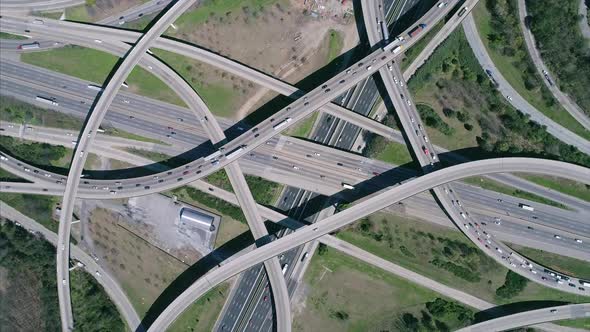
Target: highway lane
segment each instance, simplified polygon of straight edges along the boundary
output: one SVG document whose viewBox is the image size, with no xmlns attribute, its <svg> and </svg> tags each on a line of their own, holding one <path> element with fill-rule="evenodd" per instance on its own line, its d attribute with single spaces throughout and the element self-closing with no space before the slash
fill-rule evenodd
<svg viewBox="0 0 590 332">
<path fill-rule="evenodd" d="M 433 188 L 433 193 L 455 225 L 480 249 L 502 265 L 519 274 L 533 280 L 537 279 L 540 272 L 544 274 L 545 269 L 532 264 L 503 244 L 490 236 L 486 236 L 487 225 L 481 224 L 464 207 L 461 203 L 456 192 L 450 184 L 445 184 L 444 186 Z M 397 112 L 413 153 L 425 173 L 431 172 L 437 168 L 439 161 L 425 131 L 418 112 L 406 84 L 403 84 L 403 78 L 399 66 L 394 62 L 386 68 L 380 68 L 379 73 L 382 78 L 388 94 Z M 365 25 L 369 25 L 373 22 L 379 22 L 378 13 L 374 5 L 366 1 L 361 3 L 363 7 Z M 375 33 L 373 29 L 367 29 L 370 43 L 375 44 L 379 42 L 382 37 Z M 474 1 L 465 1 L 461 6 L 467 11 L 478 3 Z M 452 19 L 442 27 L 441 32 L 453 26 Z M 563 281 L 542 276 L 542 280 L 563 283 Z M 575 285 L 571 284 L 574 290 L 577 290 Z M 579 290 L 585 292 L 584 287 Z"/>
<path fill-rule="evenodd" d="M 66 183 L 66 187 L 62 202 L 62 212 L 60 216 L 60 224 L 58 234 L 58 246 L 63 249 L 57 251 L 57 272 L 58 286 L 61 279 L 63 287 L 58 287 L 58 293 L 62 331 L 71 331 L 74 327 L 70 295 L 68 263 L 71 225 L 73 209 L 80 178 L 88 153 L 83 153 L 88 149 L 105 114 L 125 79 L 149 47 L 151 42 L 164 32 L 167 27 L 191 5 L 195 2 L 180 0 L 170 7 L 137 42 L 123 59 L 96 100 L 92 111 L 83 127 L 74 152 L 71 165 Z"/>
<path fill-rule="evenodd" d="M 569 241 L 574 247 L 587 252 L 590 242 L 584 234 L 590 234 L 589 226 L 584 224 L 580 213 L 549 207 L 526 200 L 518 199 L 505 195 L 458 183 L 455 188 L 462 197 L 463 203 L 473 207 L 477 207 L 489 219 L 496 217 L 505 218 L 508 214 L 513 220 L 514 224 L 534 226 L 535 229 L 545 226 L 542 234 L 545 238 L 546 243 L 552 243 L 556 245 Z M 51 187 L 54 180 L 60 175 L 48 173 L 40 169 L 38 173 L 33 172 L 38 169 L 31 166 L 18 166 L 17 161 L 10 157 L 2 164 L 3 168 L 30 180 L 38 183 L 40 187 Z M 16 137 L 38 140 L 47 143 L 68 146 L 70 137 L 66 135 L 59 140 L 50 135 L 42 135 L 40 127 L 33 127 L 29 130 L 20 130 L 16 125 L 3 133 Z M 135 165 L 142 165 L 149 164 L 148 160 L 138 158 L 130 154 L 116 151 L 110 153 L 100 150 L 99 154 L 115 159 L 122 160 Z M 438 211 L 437 203 L 430 199 L 426 192 L 408 200 L 408 206 L 419 206 L 424 209 Z M 289 175 L 290 162 L 282 167 L 286 170 L 281 182 L 292 184 L 302 183 L 311 180 L 299 173 Z M 98 135 L 98 143 L 112 145 L 114 141 L 117 147 L 130 146 L 134 141 L 113 137 Z M 269 170 L 266 165 L 261 166 L 251 166 L 245 168 L 250 174 L 267 177 Z M 340 180 L 332 181 L 330 192 L 322 192 L 326 195 L 331 195 L 340 191 Z M 531 213 L 518 207 L 518 203 L 524 203 L 535 208 L 535 212 Z M 291 203 L 286 200 L 278 206 L 284 210 L 290 210 L 292 205 L 286 206 L 284 202 Z M 369 175 L 362 175 L 354 181 L 363 181 L 369 179 Z M 502 228 L 514 228 L 510 221 L 505 221 Z M 330 166 L 321 164 L 316 167 L 322 172 Z M 583 244 L 573 243 L 574 238 L 580 238 L 584 240 Z M 149 148 L 153 143 L 136 142 L 140 145 L 144 145 Z M 407 170 L 406 177 L 413 177 L 415 173 Z M 250 159 L 245 159 L 240 164 L 245 165 L 250 163 Z M 91 182 L 87 185 L 105 185 L 98 182 Z M 554 239 L 555 234 L 561 235 L 563 239 Z M 316 160 L 309 160 L 309 166 L 313 165 Z M 575 257 L 588 257 L 586 253 Z M 110 194 L 105 193 L 105 198 L 110 198 Z M 5 183 L 15 188 L 14 184 Z M 383 187 L 376 187 L 372 190 L 380 189 Z M 28 167 L 29 171 L 25 171 L 24 167 Z M 52 174 L 49 178 L 44 174 Z M 2 190 L 10 190 L 3 186 Z M 84 195 L 83 189 L 79 195 Z M 523 225 L 518 231 L 522 231 Z M 48 132 L 57 131 L 53 129 Z M 329 156 L 326 152 L 322 154 Z M 82 182 L 90 181 L 86 179 Z"/>
<path fill-rule="evenodd" d="M 432 172 L 414 180 L 387 190 L 341 212 L 309 226 L 304 226 L 297 231 L 241 256 L 240 260 L 235 260 L 211 271 L 195 282 L 172 302 L 153 323 L 148 331 L 162 331 L 170 324 L 195 300 L 224 280 L 250 267 L 260 263 L 285 251 L 329 233 L 363 217 L 415 194 L 446 183 L 458 180 L 462 178 L 490 173 L 505 172 L 521 172 L 525 171 L 540 174 L 550 174 L 590 184 L 590 170 L 577 166 L 560 162 L 536 159 L 522 158 L 498 158 L 461 164 Z M 572 292 L 567 286 L 562 287 L 551 284 L 547 284 L 538 279 L 533 280 L 561 290 Z"/>
<path fill-rule="evenodd" d="M 587 130 L 590 130 L 590 119 L 578 105 L 571 98 L 561 91 L 554 80 L 549 75 L 548 67 L 544 64 L 536 45 L 534 37 L 532 33 L 525 23 L 525 17 L 528 16 L 525 0 L 518 0 L 519 21 L 526 47 L 540 78 L 562 107 Z"/>
<path fill-rule="evenodd" d="M 155 47 L 161 48 L 181 54 L 214 65 L 234 74 L 244 77 L 254 82 L 279 93 L 296 97 L 302 93 L 295 88 L 266 75 L 222 57 L 201 49 L 185 44 L 162 38 L 156 42 Z M 534 120 L 542 124 L 548 123 L 557 125 L 557 128 L 562 130 L 563 134 L 555 131 L 549 131 L 555 136 L 563 141 L 576 147 L 582 151 L 589 153 L 590 149 L 582 138 L 555 123 L 537 111 L 535 115 L 543 121 Z M 114 36 L 128 42 L 133 42 L 137 37 L 137 32 L 118 30 L 110 31 L 110 35 Z M 437 22 L 441 17 L 432 18 L 432 11 L 436 12 L 435 7 L 425 14 L 422 22 L 428 25 L 423 34 L 425 34 L 431 26 Z M 340 113 L 344 116 L 350 113 L 334 104 L 329 104 L 324 111 Z M 369 121 L 369 119 L 365 119 L 366 121 L 356 123 L 360 126 L 365 126 L 369 129 L 379 125 L 373 121 Z M 86 30 L 87 34 L 94 34 L 97 38 L 101 38 L 95 31 L 101 27 L 95 27 L 91 30 Z M 26 25 L 30 29 L 37 29 L 41 33 L 43 29 L 30 25 Z M 410 43 L 405 45 L 407 49 L 415 42 L 411 39 Z M 71 24 L 71 22 L 57 22 L 60 24 Z M 9 22 L 14 22 L 15 18 L 11 18 Z M 48 23 L 54 24 L 51 20 L 47 20 Z M 380 129 L 387 130 L 386 128 L 381 127 Z M 446 13 L 446 9 L 441 12 Z M 64 34 L 69 31 L 63 31 Z M 77 27 L 80 29 L 85 27 Z"/>
<path fill-rule="evenodd" d="M 550 307 L 541 309 L 527 311 L 510 315 L 504 316 L 479 323 L 457 330 L 457 332 L 474 332 L 501 331 L 510 330 L 531 325 L 545 322 L 569 319 L 584 318 L 590 317 L 590 303 L 584 303 L 582 304 L 574 304 Z"/>
<path fill-rule="evenodd" d="M 551 134 L 560 140 L 576 147 L 581 151 L 590 155 L 590 145 L 587 140 L 575 134 L 549 118 L 535 108 L 523 98 L 518 93 L 506 80 L 497 68 L 489 56 L 481 40 L 473 19 L 472 15 L 467 15 L 463 23 L 463 28 L 468 41 L 482 68 L 491 71 L 493 77 L 498 84 L 497 90 L 504 96 L 511 105 L 525 114 L 529 115 L 530 119 L 546 127 L 547 132 Z"/>
<path fill-rule="evenodd" d="M 120 286 L 112 275 L 101 267 L 93 258 L 76 245 L 71 245 L 71 257 L 76 260 L 84 264 L 84 268 L 105 290 L 108 296 L 118 309 L 121 315 L 131 329 L 135 331 L 140 325 L 141 321 L 137 313 Z M 10 206 L 0 201 L 0 216 L 21 224 L 22 227 L 37 234 L 41 234 L 43 238 L 57 247 L 57 235 L 32 219 L 24 215 Z"/>
<path fill-rule="evenodd" d="M 86 2 L 83 0 L 47 0 L 35 1 L 7 0 L 3 0 L 0 8 L 0 12 L 3 14 L 14 12 L 19 13 L 25 13 L 33 11 L 58 11 L 67 8 L 83 4 Z"/>
<path fill-rule="evenodd" d="M 175 146 L 187 146 L 182 152 L 189 150 L 197 142 L 206 142 L 206 135 L 201 126 L 184 108 L 152 100 L 131 94 L 122 93 L 117 96 L 114 104 L 111 108 L 112 112 L 107 113 L 105 119 L 111 125 L 121 129 L 157 139 L 173 142 Z M 96 91 L 87 88 L 88 82 L 83 81 L 36 67 L 12 61 L 5 60 L 0 75 L 0 86 L 2 93 L 12 95 L 27 102 L 34 101 L 35 96 L 48 94 L 58 98 L 59 104 L 56 108 L 63 112 L 81 117 L 87 114 L 89 105 L 96 95 Z M 543 187 L 511 175 L 505 175 L 491 176 L 495 180 L 522 190 L 533 192 L 553 200 L 561 202 L 578 210 L 588 209 L 587 203 L 580 200 Z M 382 173 L 391 168 L 388 164 L 380 168 L 372 164 L 381 162 L 368 160 L 349 158 L 345 160 L 331 160 L 342 162 L 348 167 L 356 164 L 366 172 L 373 172 Z M 328 115 L 321 115 L 326 119 L 320 121 L 319 130 L 320 134 L 311 136 L 321 136 L 322 129 L 326 133 L 333 130 L 330 125 L 338 120 Z M 281 146 L 281 150 L 290 150 L 302 143 L 305 149 L 315 150 L 316 146 L 297 140 L 289 139 L 286 143 L 295 143 Z M 445 149 L 434 146 L 436 151 L 457 159 L 461 162 L 466 160 L 460 156 L 452 155 Z M 221 127 L 225 129 L 230 127 L 231 122 L 219 118 Z M 265 146 L 274 149 L 277 145 L 277 141 L 273 139 Z M 404 142 L 400 133 L 396 131 L 394 139 L 399 142 Z M 22 85 L 17 82 L 18 77 L 23 80 L 27 81 L 29 85 Z M 55 90 L 45 89 L 38 86 L 48 87 L 55 86 Z M 175 131 L 176 135 L 170 135 L 171 129 Z M 322 140 L 323 143 L 330 143 L 329 140 Z M 340 149 L 347 145 L 339 145 Z M 258 152 L 266 153 L 258 148 Z M 253 160 L 259 159 L 257 155 Z M 75 98 L 79 95 L 84 97 Z"/>
</svg>

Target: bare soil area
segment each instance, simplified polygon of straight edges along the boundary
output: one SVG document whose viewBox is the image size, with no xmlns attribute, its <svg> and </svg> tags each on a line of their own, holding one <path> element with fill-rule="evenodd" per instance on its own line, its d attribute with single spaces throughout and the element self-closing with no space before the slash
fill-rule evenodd
<svg viewBox="0 0 590 332">
<path fill-rule="evenodd" d="M 301 1 L 280 0 L 272 4 L 257 6 L 248 3 L 252 1 L 242 1 L 243 5 L 231 10 L 223 11 L 207 3 L 194 9 L 176 22 L 177 30 L 169 29 L 167 33 L 173 37 L 185 40 L 214 51 L 271 75 L 281 78 L 291 83 L 295 83 L 325 65 L 329 46 L 326 37 L 329 30 L 340 31 L 344 40 L 344 51 L 354 46 L 352 41 L 357 40 L 354 19 L 350 14 L 345 16 L 343 12 L 347 7 L 340 4 L 339 12 L 332 11 L 325 15 L 312 15 L 313 8 L 303 5 Z M 269 92 L 262 88 L 234 79 L 229 85 L 239 96 L 238 111 L 234 111 L 234 118 L 240 119 L 259 106 L 275 97 L 277 93 Z M 215 81 L 214 76 L 219 74 L 206 69 L 201 76 L 203 81 Z M 204 19 L 204 11 L 211 11 Z"/>
</svg>

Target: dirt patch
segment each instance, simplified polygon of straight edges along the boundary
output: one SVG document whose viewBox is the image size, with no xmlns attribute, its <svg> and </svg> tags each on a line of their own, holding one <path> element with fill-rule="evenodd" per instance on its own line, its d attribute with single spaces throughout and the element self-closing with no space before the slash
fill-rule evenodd
<svg viewBox="0 0 590 332">
<path fill-rule="evenodd" d="M 333 15 L 312 15 L 310 9 L 302 5 L 300 1 L 291 1 L 283 0 L 264 6 L 252 6 L 246 1 L 242 6 L 225 11 L 221 11 L 209 4 L 195 9 L 182 17 L 175 23 L 179 30 L 169 29 L 168 34 L 177 38 L 185 40 L 214 51 L 271 75 L 281 78 L 291 83 L 295 83 L 325 65 L 328 45 L 325 38 L 330 29 L 341 32 L 346 42 L 344 49 L 352 47 L 353 40 L 357 40 L 353 17 L 348 14 L 345 18 L 341 11 Z M 240 119 L 258 106 L 275 97 L 276 94 L 261 88 L 246 84 L 236 79 L 232 87 L 241 97 L 241 106 L 234 117 Z M 210 11 L 206 18 L 196 16 L 203 15 L 203 11 Z M 208 81 L 207 75 L 202 75 L 204 80 Z"/>
<path fill-rule="evenodd" d="M 111 271 L 122 286 L 140 314 L 144 313 L 158 296 L 187 266 L 174 257 L 154 246 L 128 229 L 121 226 L 120 221 L 121 216 L 103 208 L 96 208 L 89 214 L 87 232 L 85 238 L 86 242 L 91 241 L 101 265 Z"/>
</svg>

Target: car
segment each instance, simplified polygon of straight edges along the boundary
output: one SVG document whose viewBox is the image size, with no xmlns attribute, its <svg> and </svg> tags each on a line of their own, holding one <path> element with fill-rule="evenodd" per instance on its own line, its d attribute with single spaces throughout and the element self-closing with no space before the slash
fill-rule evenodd
<svg viewBox="0 0 590 332">
<path fill-rule="evenodd" d="M 446 2 L 442 2 L 437 5 L 438 8 L 442 8 L 448 5 L 447 4 Z"/>
<path fill-rule="evenodd" d="M 150 186 L 146 186 L 148 185 L 144 186 L 145 191 L 146 190 L 150 189 Z"/>
<path fill-rule="evenodd" d="M 576 237 L 575 242 L 579 243 L 583 243 L 584 242 L 580 239 L 577 239 Z"/>
<path fill-rule="evenodd" d="M 465 214 L 462 212 L 460 212 L 460 214 L 463 219 L 467 219 Z"/>
<path fill-rule="evenodd" d="M 96 271 L 95 273 L 97 277 L 101 277 L 101 275 L 99 271 Z"/>
<path fill-rule="evenodd" d="M 411 102 L 408 98 L 408 100 L 406 100 L 408 106 L 411 106 Z"/>
<path fill-rule="evenodd" d="M 423 153 L 426 155 L 430 154 L 429 153 L 428 147 L 427 149 L 423 144 L 422 149 Z"/>
<path fill-rule="evenodd" d="M 554 238 L 559 239 L 561 239 L 561 236 L 558 235 L 554 235 Z"/>
<path fill-rule="evenodd" d="M 321 157 L 321 154 L 317 152 L 314 152 L 314 155 L 319 157 L 320 155 Z"/>
<path fill-rule="evenodd" d="M 268 301 L 268 296 L 264 296 L 263 300 L 264 302 Z"/>
<path fill-rule="evenodd" d="M 423 134 L 423 138 L 425 142 L 429 142 L 428 137 L 424 135 Z"/>
<path fill-rule="evenodd" d="M 7 160 L 9 159 L 4 156 L 0 156 L 0 160 L 6 161 Z"/>
<path fill-rule="evenodd" d="M 503 253 L 502 249 L 498 247 L 495 248 L 497 252 L 502 253 Z"/>
<path fill-rule="evenodd" d="M 551 308 L 550 313 L 557 313 L 558 311 L 558 309 L 552 309 Z"/>
<path fill-rule="evenodd" d="M 510 95 L 507 95 L 506 98 L 510 101 L 514 100 L 513 99 Z"/>
<path fill-rule="evenodd" d="M 62 279 L 62 283 L 65 287 L 67 283 L 66 280 L 66 279 Z"/>
<path fill-rule="evenodd" d="M 430 155 L 433 160 L 437 160 L 437 156 L 435 154 L 431 152 Z"/>
<path fill-rule="evenodd" d="M 298 166 L 294 165 L 291 167 L 296 170 L 299 170 L 300 168 Z"/>
</svg>

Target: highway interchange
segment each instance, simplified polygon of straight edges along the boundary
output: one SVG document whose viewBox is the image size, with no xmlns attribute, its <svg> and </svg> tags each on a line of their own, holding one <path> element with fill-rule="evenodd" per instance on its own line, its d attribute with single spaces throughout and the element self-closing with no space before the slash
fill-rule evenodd
<svg viewBox="0 0 590 332">
<path fill-rule="evenodd" d="M 282 111 L 283 115 L 276 115 L 277 123 L 283 123 L 281 131 L 287 128 L 317 109 L 325 105 L 343 93 L 355 83 L 373 73 L 380 68 L 383 72 L 387 64 L 393 57 L 392 53 L 384 52 L 378 49 L 366 58 L 361 60 L 362 64 L 344 72 L 327 82 L 327 86 L 316 89 L 299 99 Z M 115 76 L 111 79 L 98 100 L 90 117 L 90 128 L 88 124 L 81 135 L 76 147 L 78 152 L 87 151 L 88 147 L 87 139 L 92 140 L 108 106 L 124 79 L 125 71 L 129 71 L 134 64 L 138 62 L 143 52 L 149 45 L 150 39 L 155 39 L 159 34 L 157 29 L 152 28 L 131 51 Z M 162 173 L 157 177 L 165 181 L 154 183 L 152 176 L 134 180 L 138 183 L 144 186 L 141 193 L 135 187 L 125 188 L 109 194 L 119 197 L 128 197 L 134 195 L 161 191 L 166 186 L 174 187 L 200 178 L 222 167 L 230 164 L 230 160 L 220 160 L 214 165 L 204 162 L 187 164 L 188 168 L 182 167 L 181 169 L 168 171 L 172 174 Z M 237 139 L 224 144 L 226 151 L 237 151 L 236 157 L 232 161 L 247 153 L 256 146 L 262 145 L 278 132 L 272 123 L 274 119 L 261 123 L 255 128 L 242 133 L 239 137 L 249 137 L 247 146 L 244 146 L 245 140 Z M 80 180 L 81 168 L 87 153 L 78 158 L 74 158 L 66 186 L 66 195 L 64 195 L 64 205 L 67 201 L 66 198 L 72 201 L 76 191 L 77 184 Z M 177 8 L 180 12 L 182 8 L 177 2 L 155 25 L 159 28 L 164 28 L 169 24 L 166 19 L 172 20 L 174 13 L 172 9 Z M 432 26 L 435 21 L 441 18 L 444 12 L 434 10 L 435 15 L 426 15 L 423 21 L 428 22 L 428 26 Z M 184 173 L 189 169 L 196 172 L 192 175 L 182 179 L 180 172 Z M 356 206 L 365 206 L 372 198 Z M 252 137 L 252 131 L 260 132 L 256 135 L 261 137 Z M 100 198 L 102 196 L 90 193 L 90 197 Z M 300 234 L 300 232 L 295 232 L 284 239 Z M 402 185 L 403 186 L 418 181 L 423 177 Z M 296 113 L 298 106 L 304 110 Z M 255 250 L 265 249 L 267 245 Z M 397 77 L 402 77 L 401 73 L 397 73 Z M 427 161 L 421 160 L 426 166 Z M 277 122 L 292 119 L 286 122 Z M 67 223 L 62 221 L 61 226 Z M 422 157 L 421 153 L 415 154 Z M 398 66 L 394 64 L 393 69 Z M 396 101 L 397 97 L 391 99 Z M 282 240 L 271 243 L 274 244 Z M 433 147 L 430 151 L 434 151 Z"/>
</svg>

